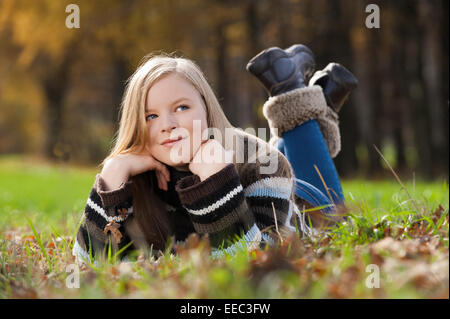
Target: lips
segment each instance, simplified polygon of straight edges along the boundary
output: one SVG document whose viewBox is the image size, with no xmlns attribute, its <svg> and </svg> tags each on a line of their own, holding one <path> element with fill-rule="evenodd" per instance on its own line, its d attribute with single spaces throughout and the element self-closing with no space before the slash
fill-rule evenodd
<svg viewBox="0 0 450 319">
<path fill-rule="evenodd" d="M 168 139 L 164 141 L 161 145 L 166 146 L 170 146 L 175 144 L 179 141 L 183 139 L 184 139 L 184 138 L 180 136 L 179 138 L 175 139 Z"/>
</svg>

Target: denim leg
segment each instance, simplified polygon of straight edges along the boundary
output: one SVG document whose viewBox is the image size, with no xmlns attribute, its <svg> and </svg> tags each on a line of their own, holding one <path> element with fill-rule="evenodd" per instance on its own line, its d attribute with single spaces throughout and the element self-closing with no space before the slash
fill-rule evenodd
<svg viewBox="0 0 450 319">
<path fill-rule="evenodd" d="M 295 177 L 301 181 L 297 181 L 296 194 L 300 197 L 314 203 L 322 205 L 330 203 L 328 193 L 314 166 L 315 163 L 329 189 L 330 195 L 335 203 L 344 202 L 344 198 L 342 189 L 337 171 L 328 150 L 324 139 L 316 120 L 309 120 L 291 130 L 285 132 L 279 140 L 276 146 L 286 157 L 293 168 Z M 314 199 L 309 200 L 309 196 Z"/>
</svg>

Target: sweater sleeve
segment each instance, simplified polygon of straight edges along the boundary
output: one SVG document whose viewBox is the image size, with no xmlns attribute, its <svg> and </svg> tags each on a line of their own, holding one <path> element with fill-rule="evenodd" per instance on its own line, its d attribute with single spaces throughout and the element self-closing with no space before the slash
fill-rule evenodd
<svg viewBox="0 0 450 319">
<path fill-rule="evenodd" d="M 128 181 L 115 190 L 107 190 L 105 182 L 101 175 L 97 173 L 95 182 L 91 190 L 85 206 L 83 217 L 84 217 L 76 236 L 73 249 L 73 254 L 80 260 L 91 260 L 91 255 L 96 257 L 107 249 L 107 246 L 110 241 L 112 250 L 115 252 L 129 244 L 130 240 L 125 231 L 124 226 L 125 221 L 129 219 L 133 212 L 132 199 L 132 182 Z"/>
<path fill-rule="evenodd" d="M 245 248 L 250 249 L 259 245 L 261 238 L 261 234 L 259 229 L 255 222 L 254 215 L 250 209 L 244 194 L 244 190 L 238 173 L 235 164 L 231 163 L 215 174 L 202 181 L 197 175 L 192 175 L 182 179 L 177 182 L 176 187 L 181 203 L 188 212 L 195 229 L 198 234 L 208 234 L 211 244 L 213 250 L 211 255 L 219 257 L 225 253 L 233 254 L 239 249 Z"/>
</svg>

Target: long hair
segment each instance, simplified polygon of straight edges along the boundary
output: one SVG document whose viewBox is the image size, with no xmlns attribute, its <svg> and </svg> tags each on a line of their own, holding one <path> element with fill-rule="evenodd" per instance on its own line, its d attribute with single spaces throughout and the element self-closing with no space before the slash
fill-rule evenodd
<svg viewBox="0 0 450 319">
<path fill-rule="evenodd" d="M 193 85 L 201 95 L 207 116 L 207 126 L 221 132 L 223 137 L 227 128 L 231 128 L 234 136 L 243 138 L 247 135 L 247 140 L 259 143 L 267 143 L 261 139 L 237 129 L 229 122 L 225 114 L 205 76 L 196 63 L 191 60 L 166 54 L 152 54 L 146 56 L 133 74 L 127 81 L 120 109 L 120 126 L 114 138 L 114 146 L 110 153 L 101 164 L 102 167 L 108 159 L 120 154 L 144 152 L 149 137 L 145 117 L 145 109 L 147 93 L 151 86 L 162 77 L 175 72 Z M 172 233 L 166 210 L 163 203 L 154 192 L 155 171 L 149 171 L 132 177 L 133 185 L 133 207 L 135 223 L 130 237 L 145 247 L 145 243 L 150 244 L 157 250 L 163 250 L 168 238 Z M 222 145 L 226 149 L 231 149 L 235 151 L 233 161 L 236 162 L 236 146 L 241 144 L 237 142 L 230 145 Z"/>
</svg>

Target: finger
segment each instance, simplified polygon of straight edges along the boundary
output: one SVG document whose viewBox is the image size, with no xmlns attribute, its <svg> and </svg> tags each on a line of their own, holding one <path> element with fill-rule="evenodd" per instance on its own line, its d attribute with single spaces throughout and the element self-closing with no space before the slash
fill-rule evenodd
<svg viewBox="0 0 450 319">
<path fill-rule="evenodd" d="M 165 181 L 169 181 L 170 179 L 170 173 L 165 165 L 157 165 L 159 166 L 155 168 L 155 171 L 159 172 L 161 176 L 161 178 Z"/>
<path fill-rule="evenodd" d="M 164 176 L 162 174 L 162 182 L 163 186 L 166 191 L 168 190 L 168 184 Z"/>
<path fill-rule="evenodd" d="M 170 180 L 170 175 L 169 171 L 166 166 L 164 166 L 164 170 L 161 174 L 162 181 L 164 185 L 167 188 L 165 189 L 169 189 L 169 183 L 168 183 Z"/>
<path fill-rule="evenodd" d="M 155 157 L 150 156 L 151 158 L 151 162 L 154 170 L 162 171 L 164 167 L 164 165 L 159 161 L 154 158 Z"/>
<path fill-rule="evenodd" d="M 158 171 L 155 171 L 156 176 L 157 178 L 158 188 L 161 189 L 162 189 L 161 183 L 160 180 L 160 176 Z"/>
<path fill-rule="evenodd" d="M 154 167 L 155 171 L 159 171 L 164 179 L 170 179 L 170 174 L 166 166 L 162 163 L 155 159 L 154 162 Z"/>
<path fill-rule="evenodd" d="M 168 190 L 167 183 L 164 176 L 162 175 L 164 174 L 160 174 L 160 180 L 162 187 L 162 189 L 167 191 Z"/>
<path fill-rule="evenodd" d="M 165 176 L 167 181 L 170 181 L 170 173 L 167 167 L 164 165 L 164 169 L 163 170 L 164 176 Z"/>
<path fill-rule="evenodd" d="M 163 190 L 167 190 L 167 188 L 164 182 L 164 178 L 161 173 L 162 172 L 157 171 L 157 175 L 158 179 L 159 188 Z"/>
<path fill-rule="evenodd" d="M 160 179 L 163 180 L 163 179 L 169 181 L 170 179 L 170 174 L 166 166 L 167 165 L 165 165 L 150 155 L 150 157 L 152 160 L 152 164 L 153 168 L 155 171 L 160 173 L 162 178 Z"/>
</svg>

